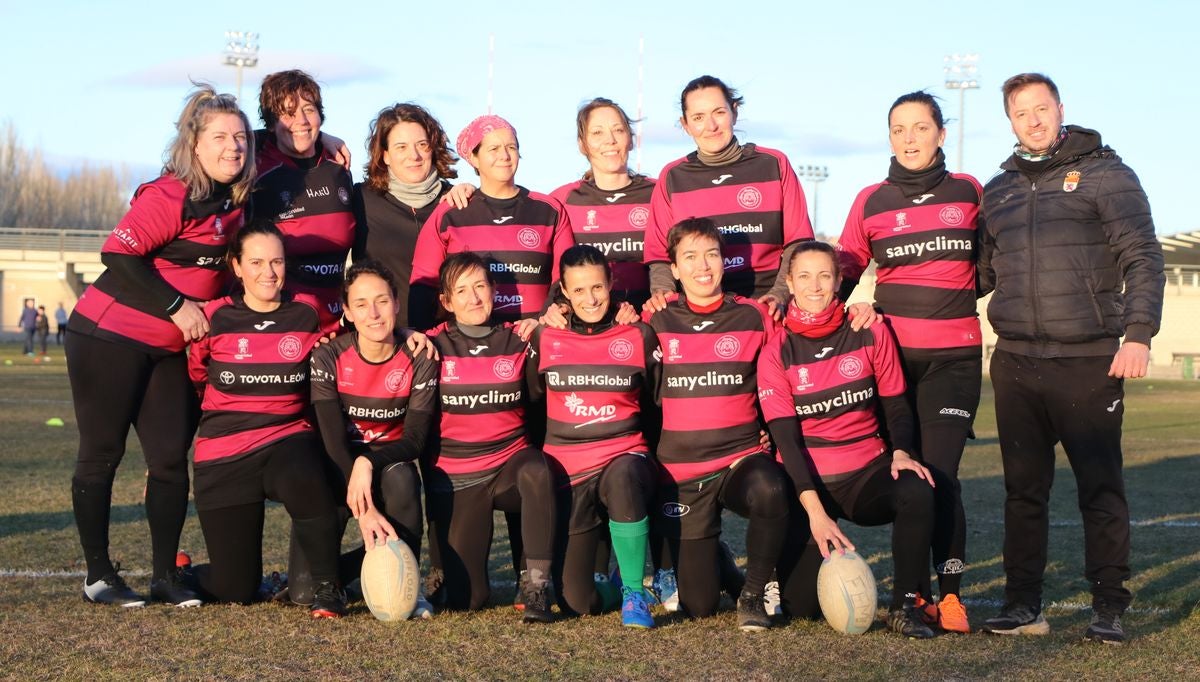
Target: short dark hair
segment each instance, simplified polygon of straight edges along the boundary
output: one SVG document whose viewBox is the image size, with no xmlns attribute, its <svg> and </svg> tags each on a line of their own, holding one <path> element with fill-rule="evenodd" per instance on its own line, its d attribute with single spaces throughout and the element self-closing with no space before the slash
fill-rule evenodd
<svg viewBox="0 0 1200 682">
<path fill-rule="evenodd" d="M 923 104 L 929 107 L 933 119 L 939 130 L 944 128 L 944 118 L 936 97 L 923 90 L 920 90 L 902 95 L 893 102 L 888 112 L 888 122 L 890 127 L 890 118 L 895 109 L 903 104 L 912 103 Z"/>
<path fill-rule="evenodd" d="M 1044 74 L 1031 72 L 1018 74 L 1007 79 L 1001 87 L 1004 101 L 1004 110 L 1007 117 L 1009 113 L 1009 107 L 1010 99 L 1019 91 L 1029 86 L 1039 84 L 1045 85 L 1053 96 L 1056 103 L 1061 104 L 1061 101 L 1058 88 L 1052 80 Z"/>
<path fill-rule="evenodd" d="M 345 304 L 349 305 L 349 289 L 356 279 L 364 275 L 375 275 L 386 283 L 394 300 L 397 296 L 397 286 L 394 274 L 378 260 L 372 259 L 365 259 L 353 263 L 346 273 L 342 288 L 342 299 Z"/>
<path fill-rule="evenodd" d="M 722 93 L 724 98 L 735 114 L 744 102 L 744 98 L 734 89 L 726 84 L 720 79 L 710 75 L 702 75 L 689 82 L 684 88 L 680 96 L 681 116 L 687 117 L 686 103 L 687 95 L 695 91 L 709 87 L 718 88 Z"/>
<path fill-rule="evenodd" d="M 841 270 L 838 255 L 835 247 L 825 242 L 813 240 L 806 240 L 798 243 L 791 253 L 787 267 L 787 274 L 790 275 L 794 262 L 800 254 L 807 253 L 816 252 L 825 254 L 829 256 L 833 264 L 833 273 L 835 278 L 840 277 Z"/>
<path fill-rule="evenodd" d="M 559 272 L 564 273 L 568 268 L 592 265 L 603 266 L 605 273 L 606 279 L 611 280 L 611 268 L 603 253 L 597 248 L 589 244 L 579 244 L 569 248 L 560 256 L 559 265 Z"/>
<path fill-rule="evenodd" d="M 320 86 L 309 74 L 300 70 L 288 70 L 270 74 L 263 80 L 260 90 L 260 99 L 259 108 L 260 116 L 268 131 L 274 127 L 282 115 L 291 114 L 300 103 L 300 97 L 310 100 L 317 109 L 321 122 L 325 120 Z M 286 107 L 289 99 L 291 100 L 291 108 Z"/>
<path fill-rule="evenodd" d="M 446 296 L 450 296 L 458 279 L 466 273 L 477 268 L 483 270 L 489 284 L 494 284 L 492 273 L 484 258 L 473 252 L 459 252 L 448 256 L 442 264 L 439 270 L 439 277 L 440 293 Z"/>
<path fill-rule="evenodd" d="M 708 237 L 716 241 L 723 251 L 724 245 L 723 236 L 712 219 L 703 217 L 685 219 L 670 228 L 667 237 L 667 252 L 671 263 L 676 263 L 676 250 L 680 242 L 686 237 Z"/>
</svg>

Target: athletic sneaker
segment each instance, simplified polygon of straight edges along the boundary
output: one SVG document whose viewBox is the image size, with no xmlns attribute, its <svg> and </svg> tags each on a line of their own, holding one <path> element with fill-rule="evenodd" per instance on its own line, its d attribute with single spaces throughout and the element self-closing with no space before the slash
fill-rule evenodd
<svg viewBox="0 0 1200 682">
<path fill-rule="evenodd" d="M 256 595 L 256 601 L 277 601 L 282 603 L 289 604 L 288 593 L 288 577 L 286 572 L 273 571 L 271 574 L 264 576 L 261 582 Z"/>
<path fill-rule="evenodd" d="M 910 639 L 929 639 L 934 637 L 934 632 L 922 619 L 921 612 L 916 603 L 915 599 L 906 599 L 904 604 L 900 608 L 889 611 L 887 622 L 889 629 Z"/>
<path fill-rule="evenodd" d="M 771 616 L 777 616 L 782 615 L 780 589 L 778 581 L 773 580 L 766 583 L 764 590 L 764 604 L 765 612 Z"/>
<path fill-rule="evenodd" d="M 938 607 L 938 624 L 942 631 L 969 634 L 971 630 L 965 606 L 956 594 L 948 594 L 943 596 Z"/>
<path fill-rule="evenodd" d="M 416 603 L 413 613 L 411 614 L 411 618 L 418 619 L 431 619 L 433 616 L 433 606 L 424 596 L 419 594 Z"/>
<path fill-rule="evenodd" d="M 517 583 L 513 604 L 514 609 L 521 612 L 525 611 L 524 592 L 526 587 L 527 569 L 520 571 Z"/>
<path fill-rule="evenodd" d="M 915 599 L 914 605 L 922 622 L 931 627 L 939 623 L 939 607 L 931 601 L 926 601 L 922 596 L 918 595 Z"/>
<path fill-rule="evenodd" d="M 742 592 L 745 581 L 744 573 L 737 564 L 732 550 L 726 542 L 722 540 L 718 544 L 718 576 L 721 589 L 731 600 L 736 601 Z"/>
<path fill-rule="evenodd" d="M 90 584 L 85 581 L 83 592 L 83 596 L 85 600 L 93 603 L 120 606 L 126 608 L 144 607 L 147 601 L 131 589 L 119 574 L 120 567 L 117 563 L 113 572 Z"/>
<path fill-rule="evenodd" d="M 655 597 L 667 613 L 675 613 L 680 609 L 676 578 L 674 569 L 657 569 L 652 582 L 651 589 Z"/>
<path fill-rule="evenodd" d="M 333 582 L 327 581 L 317 584 L 314 590 L 313 602 L 310 608 L 310 614 L 314 619 L 333 618 L 341 618 L 347 614 L 347 602 L 345 592 Z"/>
<path fill-rule="evenodd" d="M 765 609 L 763 594 L 758 594 L 742 591 L 737 600 L 737 621 L 739 629 L 746 632 L 753 632 L 766 630 L 772 625 Z"/>
<path fill-rule="evenodd" d="M 183 568 L 190 569 L 192 565 L 191 555 L 184 551 L 177 551 L 175 564 L 177 568 Z"/>
<path fill-rule="evenodd" d="M 621 610 L 622 626 L 631 628 L 648 629 L 654 627 L 654 621 L 643 590 L 638 588 L 622 587 L 622 603 Z"/>
<path fill-rule="evenodd" d="M 1114 645 L 1122 645 L 1126 639 L 1126 635 L 1120 621 L 1121 611 L 1111 608 L 1104 602 L 1098 602 L 1093 605 L 1094 613 L 1090 624 L 1085 633 L 1085 640 Z"/>
<path fill-rule="evenodd" d="M 521 592 L 523 604 L 523 623 L 553 623 L 554 617 L 551 611 L 551 587 L 548 581 L 539 586 L 535 586 L 526 581 Z"/>
<path fill-rule="evenodd" d="M 201 605 L 202 601 L 193 588 L 194 581 L 190 575 L 190 558 L 186 567 L 177 567 L 171 570 L 163 578 L 151 579 L 150 594 L 151 600 L 172 604 L 178 607 L 196 607 Z"/>
<path fill-rule="evenodd" d="M 1000 614 L 985 621 L 982 630 L 993 634 L 1010 635 L 1047 635 L 1050 630 L 1049 625 L 1040 611 L 1040 607 L 1035 608 L 1021 603 L 1009 603 L 1001 610 Z"/>
</svg>

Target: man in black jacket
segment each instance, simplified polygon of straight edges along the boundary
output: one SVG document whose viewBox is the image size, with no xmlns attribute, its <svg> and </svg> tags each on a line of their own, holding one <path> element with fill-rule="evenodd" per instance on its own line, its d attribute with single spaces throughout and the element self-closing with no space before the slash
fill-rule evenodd
<svg viewBox="0 0 1200 682">
<path fill-rule="evenodd" d="M 1119 618 L 1133 597 L 1123 584 L 1129 577 L 1130 525 L 1122 473 L 1121 433 L 1124 379 L 1146 376 L 1151 338 L 1159 329 L 1165 281 L 1161 248 L 1157 241 L 1147 198 L 1137 178 L 1095 131 L 1063 124 L 1063 110 L 1056 85 L 1042 74 L 1019 74 L 1003 84 L 1004 106 L 1019 144 L 986 187 L 983 198 L 978 271 L 980 293 L 994 292 L 988 308 L 989 319 L 999 338 L 990 366 L 1006 485 L 1004 563 L 1006 574 L 1006 604 L 999 615 L 986 621 L 983 630 L 999 634 L 1046 634 L 1050 630 L 1040 610 L 1048 540 L 1048 504 L 1055 463 L 1054 445 L 1061 441 L 1075 475 L 1085 534 L 1085 571 L 1093 596 L 1093 617 L 1084 637 L 1109 644 L 1126 640 Z"/>
</svg>

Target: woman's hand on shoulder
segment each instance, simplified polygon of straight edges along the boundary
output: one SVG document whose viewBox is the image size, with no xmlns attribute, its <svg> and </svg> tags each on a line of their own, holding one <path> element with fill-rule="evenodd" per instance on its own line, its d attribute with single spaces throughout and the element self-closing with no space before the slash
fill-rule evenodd
<svg viewBox="0 0 1200 682">
<path fill-rule="evenodd" d="M 534 318 L 527 318 L 519 321 L 515 326 L 514 330 L 518 337 L 524 342 L 528 342 L 532 336 L 533 332 L 539 325 L 539 321 Z"/>
<path fill-rule="evenodd" d="M 627 302 L 622 300 L 614 316 L 615 323 L 619 325 L 630 325 L 640 320 L 640 315 L 634 306 Z"/>
<path fill-rule="evenodd" d="M 351 170 L 351 152 L 343 140 L 335 136 L 322 132 L 321 136 L 322 147 L 328 154 L 334 158 L 335 162 L 344 167 L 347 171 Z"/>
<path fill-rule="evenodd" d="M 542 316 L 537 320 L 541 325 L 555 329 L 565 329 L 567 326 L 566 314 L 570 308 L 565 304 L 560 303 L 550 305 Z"/>
<path fill-rule="evenodd" d="M 417 356 L 424 352 L 429 360 L 438 360 L 439 356 L 436 347 L 427 335 L 415 330 L 409 329 L 405 331 L 405 344 L 409 351 L 415 356 Z"/>
<path fill-rule="evenodd" d="M 443 203 L 450 203 L 455 209 L 463 209 L 468 205 L 470 198 L 476 190 L 475 186 L 468 182 L 464 182 L 452 186 L 450 190 L 443 195 L 440 201 Z"/>
<path fill-rule="evenodd" d="M 859 302 L 848 305 L 847 308 L 851 329 L 857 331 L 864 329 L 868 329 L 873 325 L 882 320 L 882 316 L 871 303 Z"/>
<path fill-rule="evenodd" d="M 765 306 L 768 314 L 777 322 L 781 322 L 783 318 L 784 306 L 782 302 L 773 294 L 768 293 L 758 298 L 757 302 Z"/>
</svg>

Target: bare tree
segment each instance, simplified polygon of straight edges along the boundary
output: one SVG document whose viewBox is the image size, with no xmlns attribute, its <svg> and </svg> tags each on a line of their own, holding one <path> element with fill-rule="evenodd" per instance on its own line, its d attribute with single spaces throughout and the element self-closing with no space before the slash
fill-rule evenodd
<svg viewBox="0 0 1200 682">
<path fill-rule="evenodd" d="M 94 166 L 86 162 L 65 172 L 57 171 L 46 162 L 40 149 L 28 149 L 21 144 L 14 126 L 9 121 L 0 130 L 0 227 L 65 228 L 110 230 L 126 212 L 130 185 L 128 170 L 124 168 L 117 170 L 109 166 Z"/>
</svg>

